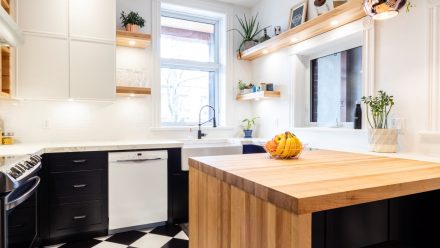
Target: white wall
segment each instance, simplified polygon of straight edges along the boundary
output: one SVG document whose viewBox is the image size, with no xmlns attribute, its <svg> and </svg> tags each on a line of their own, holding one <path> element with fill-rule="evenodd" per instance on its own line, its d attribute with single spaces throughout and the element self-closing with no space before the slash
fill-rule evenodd
<svg viewBox="0 0 440 248">
<path fill-rule="evenodd" d="M 4 121 L 5 130 L 14 132 L 19 142 L 81 141 L 96 140 L 129 140 L 152 139 L 179 139 L 188 137 L 188 129 L 178 130 L 157 130 L 153 123 L 154 107 L 153 98 L 160 93 L 153 91 L 152 96 L 130 98 L 126 97 L 118 97 L 117 101 L 113 102 L 83 101 L 74 101 L 62 100 L 58 101 L 42 100 L 0 100 L 0 119 Z M 221 128 L 213 130 L 205 128 L 210 137 L 229 137 L 242 135 L 239 128 L 240 121 L 249 114 L 252 106 L 248 103 L 240 103 L 234 100 L 236 91 L 236 82 L 240 79 L 250 82 L 250 64 L 236 60 L 234 55 L 232 62 L 231 82 L 227 82 L 225 89 L 227 105 L 230 110 L 228 123 L 229 128 Z M 147 86 L 152 85 L 153 71 L 151 63 L 152 52 L 151 48 L 145 50 L 117 47 L 117 67 L 125 67 L 147 68 Z M 146 26 L 141 30 L 150 34 L 152 30 L 152 0 L 118 0 L 115 17 L 118 21 L 122 10 L 131 11 L 138 11 L 146 20 Z M 233 10 L 233 14 L 241 15 L 250 10 L 227 4 L 219 4 Z M 238 36 L 234 35 L 234 47 L 239 43 Z M 192 136 L 197 134 L 193 131 Z"/>
<path fill-rule="evenodd" d="M 428 148 L 426 142 L 420 139 L 419 132 L 427 129 L 428 123 L 428 103 L 426 99 L 428 94 L 427 62 L 428 26 L 428 1 L 422 0 L 414 0 L 414 7 L 409 14 L 404 11 L 396 18 L 387 21 L 375 22 L 375 88 L 385 90 L 396 97 L 396 106 L 392 114 L 392 118 L 402 118 L 405 122 L 404 129 L 399 142 L 401 152 L 420 153 L 433 150 Z M 293 126 L 288 124 L 291 116 L 287 117 L 288 112 L 292 115 L 293 111 L 302 111 L 303 106 L 292 106 L 291 101 L 285 97 L 291 97 L 292 91 L 304 82 L 292 82 L 291 78 L 295 68 L 289 66 L 295 58 L 288 57 L 288 48 L 275 54 L 263 57 L 252 62 L 252 73 L 254 81 L 272 82 L 278 85 L 282 92 L 283 97 L 279 100 L 257 103 L 253 111 L 265 117 L 261 122 L 259 135 L 263 137 L 271 137 L 282 129 L 287 129 Z M 333 140 L 338 143 L 335 147 L 348 149 L 367 150 L 367 141 L 366 136 L 355 132 L 341 134 L 330 129 L 321 131 L 317 135 L 316 130 L 301 129 L 296 132 L 305 140 L 316 146 L 323 146 L 329 148 L 328 140 Z M 252 13 L 260 13 L 262 25 L 277 25 L 286 26 L 288 13 L 287 8 L 297 2 L 293 0 L 280 0 L 275 4 L 269 0 L 264 0 L 252 10 Z M 284 120 L 279 127 L 273 125 L 274 120 Z M 431 143 L 428 147 L 440 147 Z M 432 106 L 439 109 L 440 106 Z"/>
</svg>

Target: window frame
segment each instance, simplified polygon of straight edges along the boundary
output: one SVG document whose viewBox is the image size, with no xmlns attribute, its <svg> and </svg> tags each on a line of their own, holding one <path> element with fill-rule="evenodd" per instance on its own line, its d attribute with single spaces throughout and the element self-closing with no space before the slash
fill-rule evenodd
<svg viewBox="0 0 440 248">
<path fill-rule="evenodd" d="M 161 9 L 159 18 L 165 17 L 209 24 L 214 26 L 214 62 L 204 62 L 180 59 L 169 59 L 161 57 L 161 51 L 159 51 L 160 63 L 160 70 L 163 68 L 209 72 L 213 72 L 214 76 L 213 80 L 210 80 L 209 104 L 215 108 L 215 114 L 217 118 L 217 123 L 220 123 L 220 109 L 220 74 L 222 69 L 222 65 L 220 59 L 220 52 L 221 48 L 220 43 L 220 24 L 221 20 L 217 18 L 211 18 L 195 14 L 196 15 L 191 15 L 177 11 L 166 9 Z M 194 126 L 198 124 L 198 122 L 162 122 L 162 112 L 160 112 L 159 120 L 161 125 L 166 127 L 175 126 Z M 211 119 L 214 116 L 210 110 L 209 114 Z M 162 83 L 160 80 L 160 89 L 162 92 Z M 161 32 L 159 32 L 160 36 Z"/>
<path fill-rule="evenodd" d="M 306 63 L 306 79 L 306 101 L 307 105 L 306 123 L 308 127 L 329 127 L 330 123 L 326 123 L 312 122 L 312 95 L 312 61 L 316 59 L 338 53 L 355 48 L 361 47 L 362 51 L 362 58 L 363 74 L 365 70 L 364 64 L 365 48 L 362 40 L 358 40 L 354 41 L 349 39 L 343 42 L 336 47 L 325 49 L 316 53 L 311 54 L 305 57 Z M 351 128 L 351 125 L 353 125 L 353 122 L 340 122 L 340 126 L 337 128 Z M 362 89 L 366 88 L 365 87 L 365 81 L 362 75 Z M 364 90 L 362 90 L 362 94 L 364 94 Z"/>
</svg>

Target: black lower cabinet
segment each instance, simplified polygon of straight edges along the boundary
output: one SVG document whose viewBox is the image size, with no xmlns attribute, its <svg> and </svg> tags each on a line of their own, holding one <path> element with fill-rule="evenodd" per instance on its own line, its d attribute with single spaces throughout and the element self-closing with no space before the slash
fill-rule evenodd
<svg viewBox="0 0 440 248">
<path fill-rule="evenodd" d="M 14 209 L 12 213 L 9 214 L 8 219 L 8 236 L 9 248 L 28 248 L 29 244 L 33 242 L 35 237 L 37 228 L 36 217 L 35 198 L 38 197 L 34 194 L 32 197 L 27 200 L 24 204 L 20 205 Z"/>
<path fill-rule="evenodd" d="M 169 149 L 168 152 L 168 222 L 171 224 L 188 223 L 188 216 L 189 212 L 188 208 L 189 202 L 189 176 L 188 171 L 181 171 L 181 151 L 180 147 L 175 149 Z"/>
<path fill-rule="evenodd" d="M 82 152 L 76 153 L 44 154 L 43 159 L 42 182 L 39 192 L 41 196 L 39 200 L 40 231 L 40 235 L 43 244 L 47 245 L 103 235 L 108 234 L 108 157 L 107 152 Z"/>
</svg>

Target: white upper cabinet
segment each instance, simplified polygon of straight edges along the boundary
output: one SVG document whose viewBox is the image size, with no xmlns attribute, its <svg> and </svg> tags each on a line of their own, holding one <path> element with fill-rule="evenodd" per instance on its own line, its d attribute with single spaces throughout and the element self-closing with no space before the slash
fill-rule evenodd
<svg viewBox="0 0 440 248">
<path fill-rule="evenodd" d="M 25 44 L 17 49 L 17 85 L 16 96 L 22 98 L 49 99 L 69 99 L 112 100 L 116 98 L 115 89 L 115 66 L 116 0 L 17 0 L 19 25 L 23 28 L 25 35 Z"/>
<path fill-rule="evenodd" d="M 18 61 L 16 95 L 21 98 L 33 98 L 64 99 L 69 97 L 68 47 L 68 43 L 67 39 L 59 39 L 25 35 L 26 42 L 17 49 Z"/>
<path fill-rule="evenodd" d="M 23 31 L 62 35 L 67 36 L 68 32 L 68 0 L 19 0 L 17 1 L 18 7 L 18 23 Z"/>
<path fill-rule="evenodd" d="M 73 99 L 90 99 L 113 100 L 116 98 L 115 72 L 115 46 L 110 44 L 100 44 L 91 42 L 77 41 L 72 41 L 70 47 L 70 94 Z"/>
<path fill-rule="evenodd" d="M 106 40 L 114 41 L 115 39 L 116 20 L 115 16 L 116 12 L 116 0 L 70 0 L 70 11 L 69 15 L 70 19 L 70 36 L 77 37 Z"/>
</svg>

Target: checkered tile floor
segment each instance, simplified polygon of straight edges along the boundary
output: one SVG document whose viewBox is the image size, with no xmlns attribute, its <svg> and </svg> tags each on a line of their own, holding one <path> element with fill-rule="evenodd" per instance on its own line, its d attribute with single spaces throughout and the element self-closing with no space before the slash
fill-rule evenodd
<svg viewBox="0 0 440 248">
<path fill-rule="evenodd" d="M 74 243 L 61 244 L 47 247 L 54 248 L 127 248 L 188 248 L 188 237 L 182 230 L 180 226 L 176 225 L 169 225 L 141 231 L 131 231 L 108 236 L 106 237 L 100 237 L 88 240 L 79 241 Z"/>
</svg>

